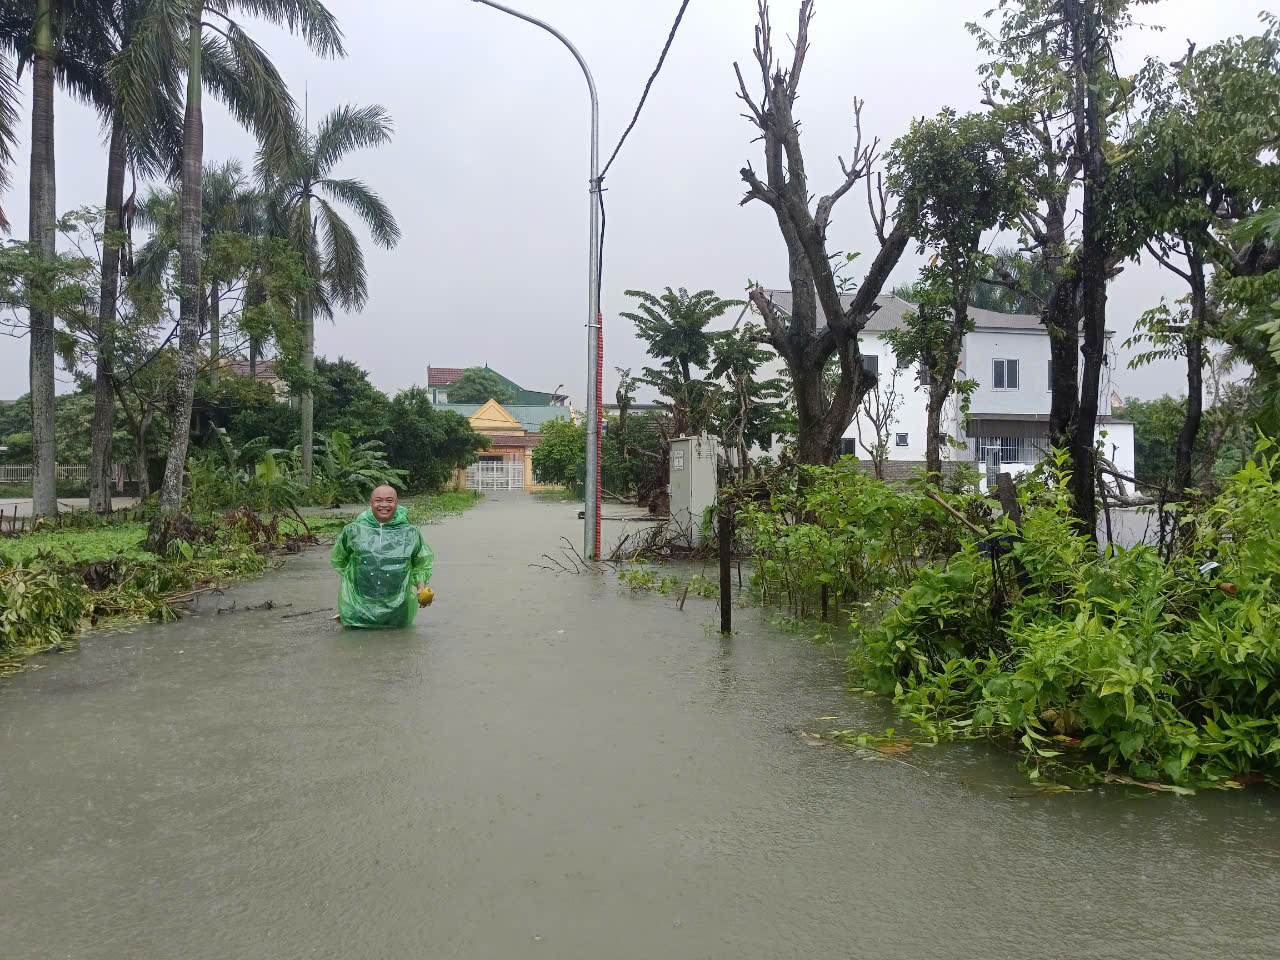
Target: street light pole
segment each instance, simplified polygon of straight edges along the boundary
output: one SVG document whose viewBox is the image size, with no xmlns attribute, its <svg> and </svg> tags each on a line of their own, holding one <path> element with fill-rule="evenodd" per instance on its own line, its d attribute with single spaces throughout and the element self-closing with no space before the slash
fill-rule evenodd
<svg viewBox="0 0 1280 960">
<path fill-rule="evenodd" d="M 601 315 L 599 299 L 600 275 L 599 223 L 600 217 L 599 132 L 598 99 L 593 78 L 582 55 L 562 33 L 543 21 L 492 0 L 473 0 L 504 12 L 541 28 L 552 34 L 568 48 L 583 71 L 589 90 L 591 114 L 589 202 L 589 285 L 587 330 L 588 372 L 586 414 L 587 426 L 586 483 L 584 510 L 584 556 L 598 558 L 600 551 L 600 464 L 599 453 L 601 378 Z"/>
</svg>

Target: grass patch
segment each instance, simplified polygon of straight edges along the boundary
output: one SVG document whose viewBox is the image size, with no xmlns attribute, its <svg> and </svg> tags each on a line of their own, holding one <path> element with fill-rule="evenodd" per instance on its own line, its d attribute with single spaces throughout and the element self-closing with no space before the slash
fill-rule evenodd
<svg viewBox="0 0 1280 960">
<path fill-rule="evenodd" d="M 27 499 L 32 497 L 33 492 L 31 483 L 0 483 L 0 499 Z M 88 489 L 86 484 L 76 481 L 58 481 L 56 489 L 56 496 L 63 498 L 88 497 Z"/>
</svg>

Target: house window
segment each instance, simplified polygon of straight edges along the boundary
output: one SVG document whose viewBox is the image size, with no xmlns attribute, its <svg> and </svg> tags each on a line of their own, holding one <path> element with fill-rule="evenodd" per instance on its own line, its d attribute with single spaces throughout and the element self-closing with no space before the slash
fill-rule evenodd
<svg viewBox="0 0 1280 960">
<path fill-rule="evenodd" d="M 909 435 L 906 433 L 896 433 L 895 438 L 895 443 L 897 447 L 905 447 L 909 445 Z"/>
<path fill-rule="evenodd" d="M 1054 367 L 1052 354 L 1050 354 L 1047 365 L 1047 390 L 1051 392 L 1053 388 Z"/>
<path fill-rule="evenodd" d="M 993 388 L 999 390 L 1019 390 L 1019 361 L 1015 359 L 994 359 L 993 364 Z"/>
<path fill-rule="evenodd" d="M 925 387 L 931 386 L 931 374 L 928 365 L 922 361 L 919 365 L 918 379 L 920 384 Z"/>
<path fill-rule="evenodd" d="M 879 363 L 879 357 L 876 355 L 868 355 L 864 354 L 861 358 L 861 362 L 863 371 L 874 376 L 878 375 Z"/>
</svg>

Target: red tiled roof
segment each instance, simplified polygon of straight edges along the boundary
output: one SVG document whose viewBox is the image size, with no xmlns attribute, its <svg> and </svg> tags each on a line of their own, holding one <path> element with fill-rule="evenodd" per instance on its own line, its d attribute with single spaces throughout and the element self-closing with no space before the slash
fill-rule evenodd
<svg viewBox="0 0 1280 960">
<path fill-rule="evenodd" d="M 229 372 L 238 376 L 247 378 L 249 374 L 249 363 L 247 359 L 235 357 L 222 360 L 222 367 Z M 259 381 L 274 381 L 279 379 L 270 360 L 259 360 L 257 364 L 256 376 Z"/>
<path fill-rule="evenodd" d="M 528 445 L 529 436 L 503 436 L 499 435 L 490 438 L 492 445 L 496 447 L 509 446 L 516 446 L 523 447 Z M 540 434 L 535 436 L 540 439 Z"/>
<path fill-rule="evenodd" d="M 455 368 L 433 367 L 428 366 L 428 387 L 450 386 L 464 373 L 464 368 Z"/>
</svg>

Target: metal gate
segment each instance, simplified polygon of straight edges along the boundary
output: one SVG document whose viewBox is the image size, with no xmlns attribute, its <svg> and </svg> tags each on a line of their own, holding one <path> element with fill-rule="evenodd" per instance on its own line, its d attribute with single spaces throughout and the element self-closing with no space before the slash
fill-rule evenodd
<svg viewBox="0 0 1280 960">
<path fill-rule="evenodd" d="M 523 460 L 502 460 L 482 460 L 469 466 L 467 470 L 466 485 L 468 490 L 524 490 Z"/>
</svg>

